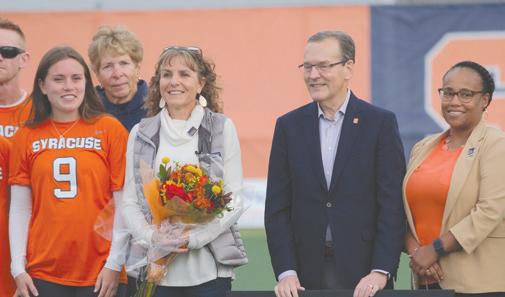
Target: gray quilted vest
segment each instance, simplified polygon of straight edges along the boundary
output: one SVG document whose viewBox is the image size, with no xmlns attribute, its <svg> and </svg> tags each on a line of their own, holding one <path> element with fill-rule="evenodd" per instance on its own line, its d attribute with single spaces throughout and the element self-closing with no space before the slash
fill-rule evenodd
<svg viewBox="0 0 505 297">
<path fill-rule="evenodd" d="M 224 146 L 223 131 L 226 118 L 223 114 L 215 113 L 206 108 L 205 113 L 200 126 L 196 131 L 189 131 L 189 133 L 194 133 L 198 132 L 198 151 L 195 152 L 198 156 L 200 166 L 213 178 L 223 178 L 223 162 Z M 141 160 L 153 169 L 157 150 L 159 145 L 160 117 L 160 112 L 156 116 L 144 119 L 139 123 L 139 127 L 134 144 L 134 154 L 133 158 L 134 174 L 137 195 L 142 212 L 149 223 L 152 219 L 144 194 L 141 177 L 139 171 Z M 207 245 L 213 255 L 217 263 L 227 266 L 237 267 L 246 264 L 248 261 L 243 243 L 236 223 L 227 230 L 221 234 L 214 240 Z"/>
</svg>

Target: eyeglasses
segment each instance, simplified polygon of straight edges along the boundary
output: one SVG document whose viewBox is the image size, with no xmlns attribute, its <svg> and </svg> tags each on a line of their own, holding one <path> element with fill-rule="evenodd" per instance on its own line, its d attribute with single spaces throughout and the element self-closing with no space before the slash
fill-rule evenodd
<svg viewBox="0 0 505 297">
<path fill-rule="evenodd" d="M 163 49 L 163 53 L 169 50 L 182 51 L 192 52 L 197 54 L 202 55 L 202 51 L 200 48 L 191 46 L 185 47 L 187 46 L 169 46 L 171 47 L 166 47 Z"/>
<path fill-rule="evenodd" d="M 348 59 L 333 63 L 325 63 L 315 64 L 305 63 L 298 65 L 298 68 L 302 69 L 303 68 L 304 73 L 309 74 L 307 73 L 311 73 L 313 67 L 321 73 L 326 73 L 333 67 L 340 64 L 344 64 L 349 60 L 346 60 Z"/>
<path fill-rule="evenodd" d="M 25 52 L 24 50 L 16 47 L 10 46 L 0 46 L 0 53 L 2 57 L 6 59 L 10 59 L 14 58 L 21 53 Z"/>
<path fill-rule="evenodd" d="M 454 96 L 457 95 L 460 101 L 464 103 L 469 103 L 473 98 L 476 94 L 484 94 L 484 91 L 475 91 L 467 89 L 460 89 L 459 91 L 455 91 L 449 88 L 439 88 L 438 90 L 440 97 L 442 101 L 447 102 L 451 101 Z"/>
</svg>

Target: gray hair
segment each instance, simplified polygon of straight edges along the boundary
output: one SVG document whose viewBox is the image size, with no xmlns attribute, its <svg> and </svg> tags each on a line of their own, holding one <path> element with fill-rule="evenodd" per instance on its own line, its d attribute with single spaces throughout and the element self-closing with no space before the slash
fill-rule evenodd
<svg viewBox="0 0 505 297">
<path fill-rule="evenodd" d="M 115 27 L 105 26 L 101 26 L 93 37 L 88 49 L 88 55 L 94 72 L 98 74 L 100 66 L 101 59 L 106 53 L 110 53 L 119 55 L 128 54 L 135 65 L 135 66 L 139 66 L 143 59 L 143 47 L 135 34 L 120 26 Z"/>
<path fill-rule="evenodd" d="M 355 63 L 355 45 L 353 40 L 350 35 L 344 32 L 340 31 L 322 31 L 318 32 L 308 38 L 307 43 L 316 42 L 320 42 L 327 39 L 332 38 L 338 41 L 340 45 L 343 58 L 345 61 L 351 60 Z"/>
</svg>

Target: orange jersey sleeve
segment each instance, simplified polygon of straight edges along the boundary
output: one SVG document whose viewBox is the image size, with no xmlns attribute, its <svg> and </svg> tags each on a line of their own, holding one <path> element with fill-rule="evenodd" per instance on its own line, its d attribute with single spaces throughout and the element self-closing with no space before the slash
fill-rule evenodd
<svg viewBox="0 0 505 297">
<path fill-rule="evenodd" d="M 10 253 L 8 233 L 8 222 L 9 204 L 8 177 L 8 167 L 10 147 L 10 143 L 5 137 L 0 137 L 0 285 L 0 297 L 9 296 L 7 297 L 13 296 L 16 287 L 10 273 Z"/>
<path fill-rule="evenodd" d="M 25 123 L 29 116 L 31 111 L 32 103 L 31 99 L 27 98 L 22 102 L 14 106 L 6 107 L 0 107 L 0 136 L 8 138 L 12 138 L 18 129 Z"/>
<path fill-rule="evenodd" d="M 124 178 L 125 153 L 127 138 L 127 132 L 119 121 L 109 116 L 103 116 L 92 122 L 62 123 L 47 121 L 34 128 L 22 127 L 15 136 L 15 148 L 12 152 L 9 183 L 14 184 L 25 184 L 31 186 L 33 203 L 27 250 L 27 271 L 33 277 L 65 285 L 82 286 L 94 285 L 98 274 L 104 265 L 110 249 L 110 242 L 103 238 L 94 231 L 94 225 L 98 216 L 112 198 L 112 192 L 121 189 Z M 66 130 L 64 137 L 60 136 Z"/>
<path fill-rule="evenodd" d="M 13 149 L 11 149 L 9 167 L 9 184 L 30 185 L 30 170 L 25 166 L 29 164 L 29 162 L 27 159 L 29 155 L 29 149 L 26 144 L 26 140 L 27 134 L 31 133 L 33 129 L 25 128 L 20 128 L 18 132 L 10 140 L 13 145 Z"/>
</svg>

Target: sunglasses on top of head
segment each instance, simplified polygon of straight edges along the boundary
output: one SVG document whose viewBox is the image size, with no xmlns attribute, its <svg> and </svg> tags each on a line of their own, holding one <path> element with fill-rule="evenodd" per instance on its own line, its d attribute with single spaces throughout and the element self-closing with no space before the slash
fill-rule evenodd
<svg viewBox="0 0 505 297">
<path fill-rule="evenodd" d="M 202 51 L 200 48 L 192 46 L 171 46 L 169 47 L 165 47 L 163 50 L 163 52 L 165 52 L 169 50 L 182 51 L 192 52 L 197 54 L 202 55 Z"/>
<path fill-rule="evenodd" d="M 0 46 L 0 54 L 3 58 L 7 59 L 11 59 L 24 52 L 25 52 L 24 50 L 16 47 L 10 46 Z"/>
</svg>

